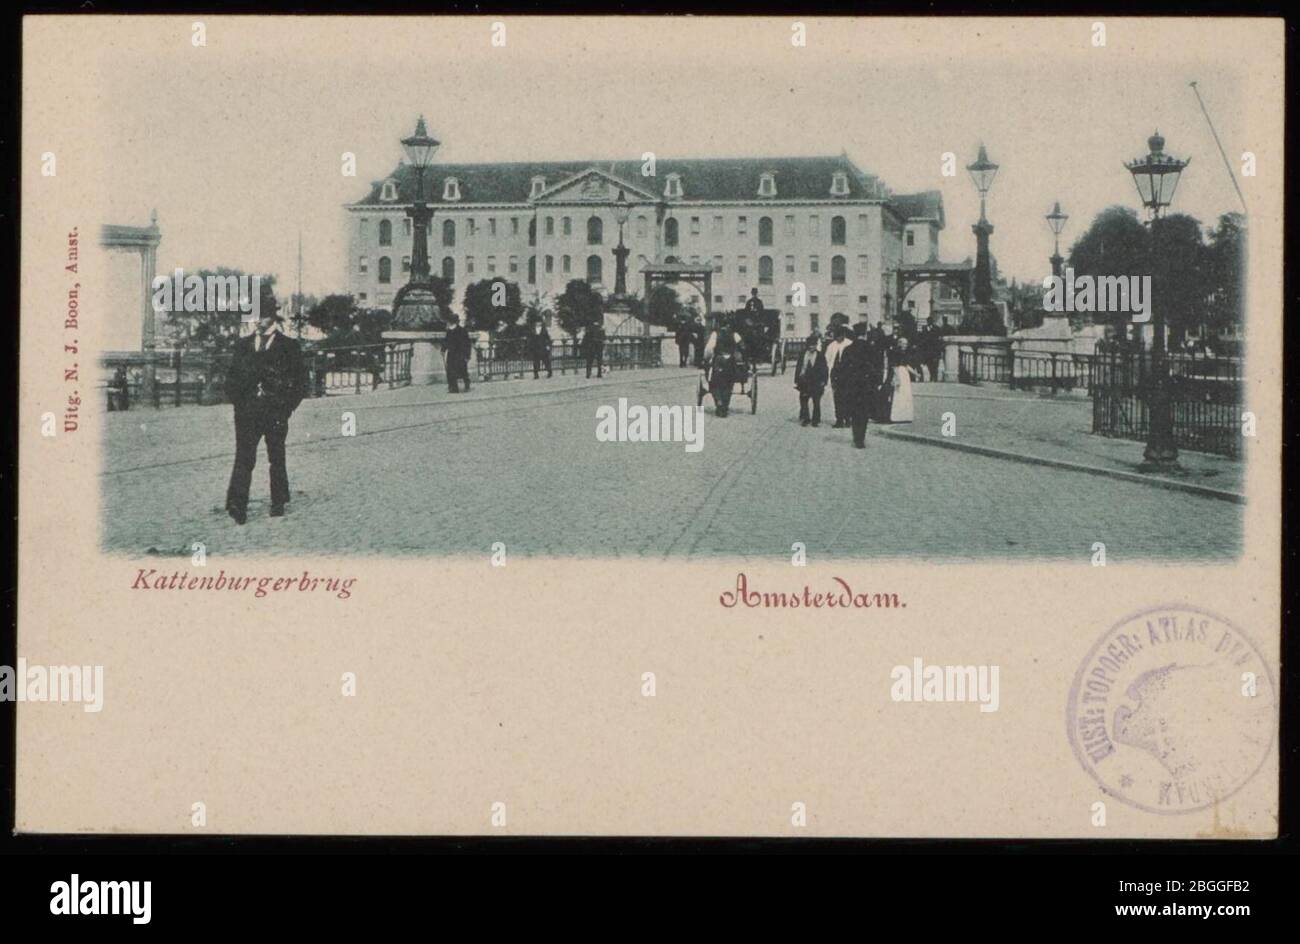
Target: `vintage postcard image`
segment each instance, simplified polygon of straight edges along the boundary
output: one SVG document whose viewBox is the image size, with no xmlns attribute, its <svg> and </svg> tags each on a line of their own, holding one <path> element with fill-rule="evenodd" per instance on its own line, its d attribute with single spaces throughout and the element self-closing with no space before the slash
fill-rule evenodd
<svg viewBox="0 0 1300 944">
<path fill-rule="evenodd" d="M 808 836 L 1269 838 L 1277 834 L 1282 356 L 1283 26 L 1266 19 L 31 16 L 23 22 L 18 654 L 0 673 L 0 695 L 17 704 L 17 827 L 21 832 Z"/>
</svg>

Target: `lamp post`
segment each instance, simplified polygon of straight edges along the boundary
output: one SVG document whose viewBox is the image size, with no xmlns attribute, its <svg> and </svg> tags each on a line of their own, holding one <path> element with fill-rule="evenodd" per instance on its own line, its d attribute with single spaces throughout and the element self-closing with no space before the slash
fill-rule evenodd
<svg viewBox="0 0 1300 944">
<path fill-rule="evenodd" d="M 977 242 L 977 247 L 973 289 L 974 303 L 971 307 L 985 312 L 992 307 L 992 284 L 989 251 L 989 237 L 995 228 L 986 219 L 986 197 L 1000 166 L 989 160 L 985 146 L 981 142 L 976 161 L 966 167 L 980 196 L 980 217 L 978 222 L 972 226 Z"/>
<path fill-rule="evenodd" d="M 1059 201 L 1054 204 L 1052 212 L 1047 215 L 1046 219 L 1051 230 L 1054 234 L 1054 252 L 1050 259 L 1053 276 L 1061 277 L 1063 273 L 1063 259 L 1059 251 L 1059 237 L 1068 219 L 1068 215 L 1062 212 Z"/>
<path fill-rule="evenodd" d="M 619 239 L 617 247 L 613 250 L 616 262 L 616 274 L 614 296 L 621 298 L 626 294 L 626 261 L 629 251 L 624 242 L 624 227 L 630 216 L 630 207 L 624 190 L 620 189 L 614 205 L 614 214 L 619 227 Z"/>
<path fill-rule="evenodd" d="M 394 300 L 393 312 L 395 324 L 402 327 L 428 327 L 436 320 L 437 308 L 431 282 L 428 249 L 428 227 L 434 211 L 425 201 L 423 182 L 424 173 L 441 143 L 428 135 L 424 118 L 420 115 L 414 133 L 401 141 L 406 156 L 416 173 L 416 190 L 414 200 L 406 215 L 412 219 L 413 243 L 411 273 L 408 283 L 399 290 Z"/>
<path fill-rule="evenodd" d="M 1149 419 L 1148 438 L 1141 470 L 1161 472 L 1177 471 L 1179 467 L 1173 425 L 1173 406 L 1169 388 L 1169 373 L 1166 350 L 1164 306 L 1159 299 L 1152 299 L 1153 333 L 1151 348 L 1152 381 L 1148 398 Z M 1142 203 L 1149 212 L 1152 260 L 1161 260 L 1159 238 L 1164 212 L 1171 202 L 1181 174 L 1190 161 L 1177 159 L 1164 153 L 1165 139 L 1156 131 L 1148 140 L 1149 154 L 1124 164 L 1132 175 Z"/>
</svg>

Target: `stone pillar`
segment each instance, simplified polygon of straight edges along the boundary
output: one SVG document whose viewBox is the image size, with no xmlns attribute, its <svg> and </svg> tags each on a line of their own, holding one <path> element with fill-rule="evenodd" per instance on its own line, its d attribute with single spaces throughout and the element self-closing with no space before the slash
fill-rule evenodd
<svg viewBox="0 0 1300 944">
<path fill-rule="evenodd" d="M 447 381 L 445 362 L 440 347 L 444 332 L 396 330 L 383 332 L 383 339 L 387 342 L 412 343 L 411 378 L 411 386 L 430 385 Z"/>
</svg>

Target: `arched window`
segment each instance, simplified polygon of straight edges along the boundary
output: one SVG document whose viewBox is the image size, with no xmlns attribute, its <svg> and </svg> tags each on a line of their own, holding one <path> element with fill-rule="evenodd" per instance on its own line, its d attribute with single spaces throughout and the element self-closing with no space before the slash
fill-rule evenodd
<svg viewBox="0 0 1300 944">
<path fill-rule="evenodd" d="M 456 235 L 455 222 L 451 219 L 445 219 L 442 225 L 442 244 L 446 247 L 452 247 L 456 245 Z"/>
<path fill-rule="evenodd" d="M 587 282 L 592 285 L 598 285 L 602 284 L 603 263 L 601 257 L 597 255 L 590 255 L 587 260 Z"/>
<path fill-rule="evenodd" d="M 832 257 L 831 273 L 832 275 L 832 284 L 837 285 L 843 285 L 846 281 L 846 261 L 844 256 L 837 256 Z"/>
<path fill-rule="evenodd" d="M 528 229 L 528 243 L 530 247 L 536 245 L 537 233 L 537 223 L 535 217 L 529 220 Z"/>
<path fill-rule="evenodd" d="M 672 247 L 677 246 L 679 241 L 679 225 L 677 219 L 670 217 L 664 221 L 664 231 L 665 245 Z"/>
<path fill-rule="evenodd" d="M 378 281 L 382 284 L 386 284 L 391 283 L 391 260 L 388 256 L 379 257 L 378 266 Z"/>
<path fill-rule="evenodd" d="M 773 284 L 773 259 L 769 256 L 761 256 L 759 259 L 759 281 L 760 285 L 769 285 Z"/>
<path fill-rule="evenodd" d="M 773 243 L 773 224 L 771 218 L 767 217 L 760 217 L 758 227 L 759 243 L 760 246 L 771 246 Z"/>
<path fill-rule="evenodd" d="M 455 263 L 454 258 L 450 256 L 446 256 L 442 261 L 442 278 L 450 284 L 455 282 Z"/>
<path fill-rule="evenodd" d="M 536 256 L 530 256 L 528 262 L 528 284 L 535 284 L 537 280 L 537 263 Z"/>
<path fill-rule="evenodd" d="M 831 239 L 833 245 L 845 245 L 846 241 L 846 225 L 845 218 L 841 216 L 833 216 L 831 222 Z"/>
<path fill-rule="evenodd" d="M 379 224 L 379 246 L 392 246 L 392 224 L 390 220 L 386 219 L 382 219 Z"/>
<path fill-rule="evenodd" d="M 599 245 L 603 244 L 603 222 L 599 216 L 591 216 L 587 222 L 587 241 L 589 245 Z"/>
</svg>

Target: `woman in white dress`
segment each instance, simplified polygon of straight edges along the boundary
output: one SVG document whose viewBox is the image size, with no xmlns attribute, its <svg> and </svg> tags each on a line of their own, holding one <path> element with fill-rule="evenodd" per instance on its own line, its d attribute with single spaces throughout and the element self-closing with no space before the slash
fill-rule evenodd
<svg viewBox="0 0 1300 944">
<path fill-rule="evenodd" d="M 890 423 L 913 422 L 913 398 L 911 384 L 915 377 L 914 360 L 907 338 L 900 337 L 896 345 L 889 353 L 889 369 L 892 392 Z"/>
</svg>

